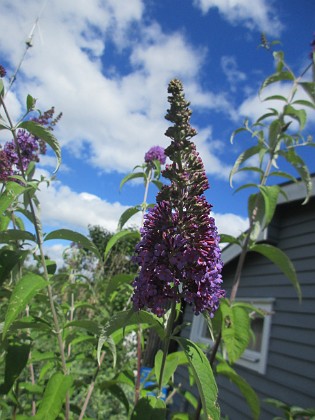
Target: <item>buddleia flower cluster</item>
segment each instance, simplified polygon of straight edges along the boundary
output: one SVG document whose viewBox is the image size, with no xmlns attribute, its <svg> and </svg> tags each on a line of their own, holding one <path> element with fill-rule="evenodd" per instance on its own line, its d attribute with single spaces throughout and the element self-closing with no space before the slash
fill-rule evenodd
<svg viewBox="0 0 315 420">
<path fill-rule="evenodd" d="M 0 182 L 6 182 L 11 176 L 11 179 L 15 175 L 21 175 L 22 169 L 25 171 L 30 163 L 31 162 L 39 162 L 39 154 L 46 154 L 46 144 L 40 139 L 32 135 L 25 130 L 19 129 L 17 132 L 17 141 L 20 153 L 20 157 L 14 140 L 8 141 L 2 147 L 0 144 Z M 54 118 L 55 111 L 53 107 L 38 116 L 31 119 L 33 121 L 43 126 L 48 130 L 52 130 L 62 116 L 61 112 L 57 117 Z"/>
<path fill-rule="evenodd" d="M 174 124 L 166 130 L 165 135 L 171 139 L 171 143 L 164 151 L 172 163 L 166 166 L 162 175 L 170 181 L 169 185 L 165 185 L 157 195 L 157 203 L 145 216 L 140 241 L 136 247 L 136 253 L 134 260 L 140 267 L 140 271 L 134 282 L 134 291 L 132 299 L 136 309 L 147 309 L 159 316 L 163 316 L 170 306 L 171 301 L 179 302 L 183 300 L 192 305 L 193 310 L 196 315 L 205 311 L 212 317 L 219 305 L 219 301 L 225 294 L 222 288 L 222 279 L 221 275 L 222 265 L 218 234 L 214 219 L 210 215 L 212 206 L 207 202 L 204 193 L 209 187 L 203 163 L 196 149 L 195 145 L 190 139 L 198 133 L 190 125 L 191 111 L 184 95 L 182 83 L 176 79 L 171 81 L 168 88 L 170 108 L 165 118 Z"/>
</svg>

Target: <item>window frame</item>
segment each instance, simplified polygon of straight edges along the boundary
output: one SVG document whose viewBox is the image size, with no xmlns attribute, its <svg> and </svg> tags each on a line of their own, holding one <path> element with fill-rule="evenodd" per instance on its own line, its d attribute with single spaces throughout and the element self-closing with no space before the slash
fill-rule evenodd
<svg viewBox="0 0 315 420">
<path fill-rule="evenodd" d="M 273 307 L 275 299 L 273 298 L 242 298 L 240 297 L 236 300 L 249 303 L 267 312 L 264 318 L 262 331 L 261 350 L 257 351 L 246 349 L 240 358 L 234 363 L 240 366 L 244 367 L 262 374 L 266 373 L 268 353 L 269 347 L 271 326 L 272 324 L 272 317 Z M 207 345 L 212 345 L 213 341 L 209 338 L 203 336 L 203 332 L 206 324 L 203 315 L 193 315 L 193 320 L 190 333 L 190 340 Z"/>
</svg>

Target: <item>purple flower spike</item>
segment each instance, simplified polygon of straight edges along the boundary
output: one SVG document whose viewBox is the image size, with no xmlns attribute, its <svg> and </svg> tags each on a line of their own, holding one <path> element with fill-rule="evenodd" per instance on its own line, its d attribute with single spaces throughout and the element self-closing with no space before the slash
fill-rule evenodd
<svg viewBox="0 0 315 420">
<path fill-rule="evenodd" d="M 0 66 L 0 76 L 1 78 L 5 77 L 6 73 L 6 72 L 5 68 L 1 65 Z"/>
<path fill-rule="evenodd" d="M 221 254 L 219 246 L 219 239 L 214 219 L 210 216 L 211 206 L 202 194 L 209 186 L 202 161 L 197 152 L 194 144 L 189 139 L 197 133 L 189 124 L 191 112 L 184 97 L 182 85 L 179 80 L 172 80 L 169 86 L 169 101 L 171 106 L 165 118 L 175 124 L 166 131 L 166 135 L 172 139 L 170 146 L 165 150 L 165 154 L 170 158 L 173 163 L 167 166 L 162 173 L 164 177 L 170 180 L 170 185 L 164 186 L 157 196 L 157 204 L 145 216 L 144 225 L 141 231 L 141 241 L 137 244 L 134 260 L 140 267 L 140 272 L 134 283 L 133 303 L 136 309 L 146 308 L 161 317 L 168 309 L 172 300 L 178 302 L 182 299 L 193 306 L 193 310 L 196 315 L 205 311 L 212 317 L 219 305 L 219 299 L 225 296 L 225 292 L 221 289 L 222 281 L 221 273 L 222 267 Z"/>
<path fill-rule="evenodd" d="M 166 157 L 164 152 L 164 148 L 163 148 L 159 146 L 154 146 L 149 149 L 149 150 L 145 155 L 145 162 L 148 163 L 153 162 L 151 161 L 157 160 L 161 163 L 159 164 L 165 164 L 166 160 Z"/>
</svg>

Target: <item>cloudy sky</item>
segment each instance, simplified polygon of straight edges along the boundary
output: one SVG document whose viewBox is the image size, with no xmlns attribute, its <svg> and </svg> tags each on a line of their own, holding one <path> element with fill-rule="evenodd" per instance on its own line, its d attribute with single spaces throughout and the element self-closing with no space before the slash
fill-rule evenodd
<svg viewBox="0 0 315 420">
<path fill-rule="evenodd" d="M 278 39 L 293 70 L 298 73 L 309 63 L 310 44 L 315 30 L 315 4 L 313 0 L 194 0 L 0 0 L 0 62 L 8 71 L 7 85 L 22 59 L 28 37 L 33 33 L 32 46 L 27 51 L 15 81 L 6 97 L 7 105 L 13 118 L 21 116 L 27 93 L 38 98 L 37 106 L 43 110 L 55 106 L 57 112 L 64 112 L 55 134 L 62 145 L 63 164 L 50 188 L 41 190 L 42 216 L 46 231 L 61 227 L 87 232 L 87 224 L 100 225 L 115 231 L 119 216 L 126 207 L 141 203 L 143 196 L 143 184 L 127 185 L 119 192 L 119 182 L 134 166 L 143 162 L 144 153 L 153 145 L 168 146 L 168 138 L 163 135 L 168 123 L 163 119 L 167 109 L 167 84 L 174 77 L 182 79 L 193 112 L 192 124 L 200 132 L 194 140 L 205 164 L 211 187 L 206 196 L 211 201 L 220 233 L 238 233 L 246 227 L 246 195 L 234 195 L 228 183 L 228 176 L 232 163 L 246 145 L 240 141 L 230 146 L 230 134 L 248 117 L 255 120 L 268 105 L 258 100 L 257 91 L 264 78 L 274 71 L 272 55 L 258 47 L 262 31 L 270 40 Z M 46 174 L 52 173 L 55 163 L 50 153 L 42 161 L 39 169 Z M 315 116 L 311 115 L 307 131 L 314 131 Z M 314 156 L 306 155 L 306 159 L 314 172 Z M 153 202 L 156 191 L 152 186 L 149 199 Z"/>
</svg>

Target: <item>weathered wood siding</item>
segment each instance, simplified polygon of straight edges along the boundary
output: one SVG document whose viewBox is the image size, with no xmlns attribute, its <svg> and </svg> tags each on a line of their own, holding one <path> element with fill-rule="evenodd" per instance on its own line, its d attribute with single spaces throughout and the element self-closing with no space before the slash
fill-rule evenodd
<svg viewBox="0 0 315 420">
<path fill-rule="evenodd" d="M 238 298 L 275 298 L 274 302 L 266 374 L 260 374 L 249 369 L 235 365 L 236 370 L 249 382 L 258 394 L 262 403 L 261 420 L 270 420 L 280 412 L 263 402 L 264 398 L 273 398 L 282 400 L 290 404 L 305 407 L 315 407 L 315 197 L 306 205 L 302 206 L 300 202 L 295 202 L 279 205 L 273 223 L 271 242 L 287 253 L 293 262 L 297 272 L 303 295 L 302 303 L 299 303 L 295 289 L 284 275 L 268 260 L 259 254 L 255 253 L 248 254 L 242 276 Z M 219 394 L 222 416 L 227 415 L 230 420 L 240 420 L 252 418 L 246 403 L 236 387 L 225 378 L 218 378 Z M 223 277 L 225 288 L 230 289 L 237 261 L 233 260 L 224 267 Z M 177 379 L 182 383 L 183 387 L 189 387 L 185 370 L 181 368 Z M 183 400 L 177 398 L 175 407 L 183 409 L 187 408 Z M 192 320 L 192 311 L 186 307 L 185 320 Z M 190 332 L 188 328 L 182 334 L 189 337 Z"/>
</svg>

